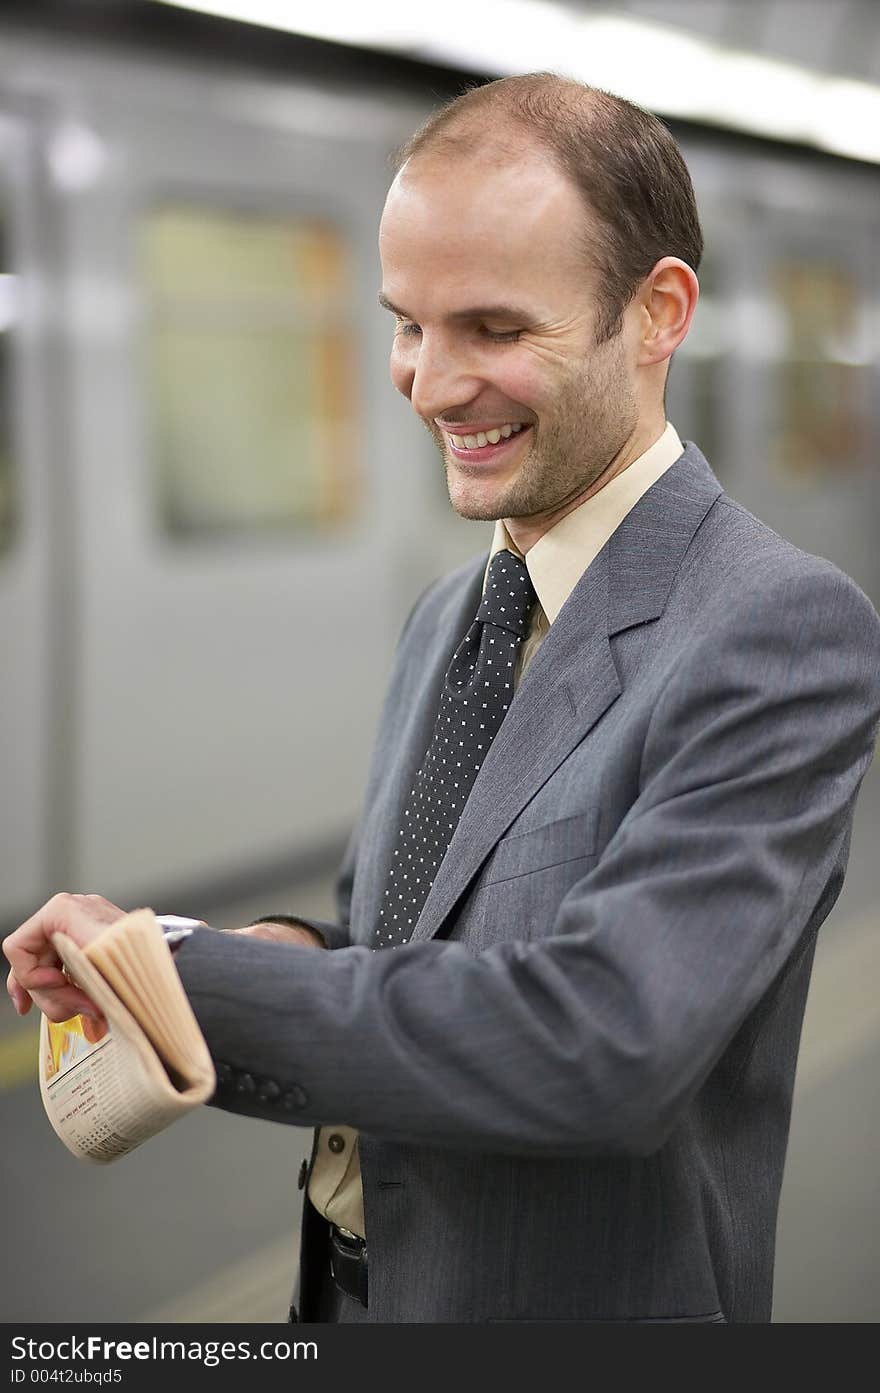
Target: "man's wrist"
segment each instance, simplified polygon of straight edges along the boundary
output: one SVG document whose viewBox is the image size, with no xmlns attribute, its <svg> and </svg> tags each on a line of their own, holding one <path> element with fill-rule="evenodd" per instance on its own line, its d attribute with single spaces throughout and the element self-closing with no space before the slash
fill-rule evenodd
<svg viewBox="0 0 880 1393">
<path fill-rule="evenodd" d="M 295 929 L 307 934 L 314 939 L 316 945 L 326 949 L 328 945 L 323 935 L 310 924 L 293 916 L 282 914 L 268 914 L 252 921 L 247 927 L 254 927 L 259 924 L 276 924 L 280 926 Z"/>
</svg>

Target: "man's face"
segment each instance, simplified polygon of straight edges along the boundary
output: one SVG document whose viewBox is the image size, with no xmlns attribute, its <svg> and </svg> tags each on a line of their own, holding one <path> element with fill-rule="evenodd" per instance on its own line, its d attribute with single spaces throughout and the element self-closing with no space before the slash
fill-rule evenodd
<svg viewBox="0 0 880 1393">
<path fill-rule="evenodd" d="M 596 284 L 582 252 L 585 206 L 571 182 L 540 152 L 529 152 L 517 162 L 500 164 L 425 154 L 408 163 L 391 187 L 381 224 L 382 300 L 395 314 L 396 326 L 391 356 L 391 381 L 408 399 L 435 439 L 444 461 L 452 506 L 463 516 L 476 519 L 531 519 L 549 525 L 595 486 L 630 461 L 639 418 L 636 365 L 637 306 L 628 307 L 621 333 L 603 344 L 596 344 Z"/>
</svg>

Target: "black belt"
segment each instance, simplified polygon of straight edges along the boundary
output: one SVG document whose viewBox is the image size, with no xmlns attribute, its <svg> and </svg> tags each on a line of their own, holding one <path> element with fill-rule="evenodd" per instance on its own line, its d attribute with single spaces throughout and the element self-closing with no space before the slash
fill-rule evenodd
<svg viewBox="0 0 880 1393">
<path fill-rule="evenodd" d="M 329 1245 L 330 1249 L 330 1272 L 338 1288 L 365 1307 L 367 1306 L 367 1282 L 368 1270 L 366 1241 L 347 1230 L 330 1223 Z"/>
</svg>

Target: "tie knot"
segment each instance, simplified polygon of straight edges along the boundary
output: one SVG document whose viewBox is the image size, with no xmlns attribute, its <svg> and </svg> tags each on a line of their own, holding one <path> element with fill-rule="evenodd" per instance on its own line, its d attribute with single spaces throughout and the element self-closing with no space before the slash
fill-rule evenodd
<svg viewBox="0 0 880 1393">
<path fill-rule="evenodd" d="M 508 550 L 499 550 L 491 559 L 482 600 L 476 617 L 478 621 L 503 628 L 523 638 L 527 635 L 528 614 L 537 597 L 524 562 Z"/>
</svg>

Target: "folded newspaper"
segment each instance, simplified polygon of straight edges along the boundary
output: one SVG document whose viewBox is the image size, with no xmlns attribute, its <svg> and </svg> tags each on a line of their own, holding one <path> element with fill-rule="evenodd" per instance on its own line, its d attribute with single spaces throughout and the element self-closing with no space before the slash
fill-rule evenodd
<svg viewBox="0 0 880 1393">
<path fill-rule="evenodd" d="M 54 935 L 53 942 L 69 976 L 102 1011 L 104 1021 L 80 1015 L 58 1024 L 42 1017 L 39 1050 L 39 1082 L 44 1107 L 53 1129 L 75 1157 L 105 1164 L 123 1156 L 213 1095 L 216 1079 L 211 1057 L 152 910 L 140 909 L 117 920 L 82 949 L 64 934 Z"/>
</svg>

